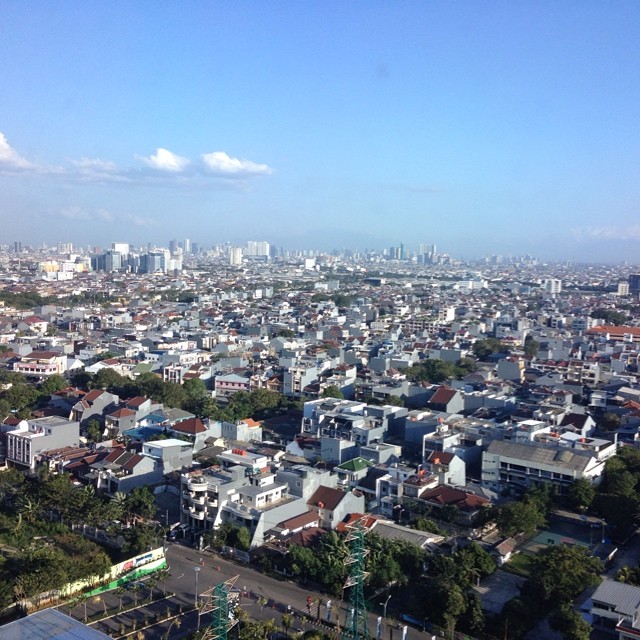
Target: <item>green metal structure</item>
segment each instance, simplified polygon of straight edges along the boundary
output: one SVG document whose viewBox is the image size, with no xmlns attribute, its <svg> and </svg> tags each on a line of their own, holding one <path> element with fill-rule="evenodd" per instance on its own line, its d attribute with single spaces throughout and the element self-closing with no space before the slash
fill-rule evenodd
<svg viewBox="0 0 640 640">
<path fill-rule="evenodd" d="M 211 613 L 212 620 L 207 629 L 205 629 L 200 640 L 227 640 L 228 631 L 239 621 L 231 615 L 234 607 L 234 600 L 238 594 L 233 593 L 232 589 L 239 576 L 236 576 L 218 584 L 199 595 L 199 616 L 204 614 Z"/>
<path fill-rule="evenodd" d="M 351 529 L 346 539 L 349 544 L 349 555 L 345 562 L 350 567 L 349 574 L 344 586 L 349 589 L 349 599 L 350 609 L 347 613 L 342 634 L 342 640 L 369 640 L 370 636 L 367 626 L 367 614 L 364 593 L 364 582 L 368 574 L 365 570 L 365 559 L 368 552 L 365 545 L 365 530 L 358 521 Z"/>
</svg>

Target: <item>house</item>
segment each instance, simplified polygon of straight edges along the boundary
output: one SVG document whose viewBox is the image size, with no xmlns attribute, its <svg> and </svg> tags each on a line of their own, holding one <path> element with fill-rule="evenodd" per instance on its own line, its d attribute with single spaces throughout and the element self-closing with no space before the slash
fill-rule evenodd
<svg viewBox="0 0 640 640">
<path fill-rule="evenodd" d="M 221 400 L 225 400 L 235 393 L 242 391 L 249 392 L 250 390 L 250 378 L 233 373 L 231 374 L 219 375 L 214 378 L 214 386 L 216 398 Z"/>
<path fill-rule="evenodd" d="M 15 362 L 13 366 L 14 371 L 30 377 L 35 377 L 42 378 L 54 375 L 64 375 L 66 369 L 67 359 L 66 355 L 52 351 L 33 351 L 28 354 L 21 357 L 19 361 Z"/>
<path fill-rule="evenodd" d="M 105 416 L 109 411 L 114 411 L 119 404 L 120 400 L 118 396 L 101 389 L 94 389 L 86 394 L 74 404 L 71 410 L 71 419 L 79 422 L 81 430 L 84 434 L 90 421 L 96 419 L 103 425 L 105 421 Z"/>
<path fill-rule="evenodd" d="M 192 467 L 193 463 L 193 448 L 191 443 L 181 440 L 173 438 L 160 440 L 144 443 L 142 450 L 142 455 L 152 458 L 161 469 L 162 475 L 166 475 L 175 472 L 181 472 Z"/>
<path fill-rule="evenodd" d="M 450 413 L 460 413 L 464 408 L 464 398 L 459 390 L 443 385 L 438 387 L 427 403 L 427 406 L 434 411 Z"/>
<path fill-rule="evenodd" d="M 233 422 L 222 422 L 221 427 L 220 436 L 225 439 L 240 442 L 262 441 L 262 425 L 258 422 L 250 418 L 240 420 Z"/>
<path fill-rule="evenodd" d="M 482 513 L 484 509 L 490 507 L 490 500 L 466 491 L 446 485 L 442 485 L 432 489 L 428 489 L 420 494 L 420 500 L 431 506 L 439 509 L 448 508 L 455 509 L 455 521 L 466 526 L 473 526 L 478 518 Z"/>
<path fill-rule="evenodd" d="M 321 486 L 314 493 L 307 501 L 309 508 L 317 513 L 320 519 L 320 526 L 326 529 L 333 529 L 350 513 L 364 511 L 364 498 L 360 493 L 350 492 L 346 492 L 339 489 L 329 487 Z"/>
<path fill-rule="evenodd" d="M 208 428 L 200 418 L 193 417 L 175 423 L 167 428 L 167 432 L 176 437 L 183 438 L 191 443 L 194 451 L 198 451 L 206 447 L 206 441 L 210 434 Z"/>
<path fill-rule="evenodd" d="M 105 458 L 90 465 L 92 472 L 88 477 L 97 490 L 113 495 L 117 492 L 129 493 L 133 488 L 151 485 L 161 481 L 163 477 L 162 468 L 153 458 L 124 450 L 119 447 L 113 449 Z"/>
<path fill-rule="evenodd" d="M 9 466 L 25 469 L 35 469 L 39 456 L 49 450 L 65 447 L 78 447 L 80 431 L 78 422 L 55 416 L 20 421 L 12 430 L 6 433 L 6 460 Z"/>
<path fill-rule="evenodd" d="M 434 476 L 438 479 L 438 484 L 447 484 L 460 487 L 466 485 L 466 467 L 465 462 L 453 453 L 447 452 L 431 451 L 421 466 L 427 474 Z"/>
<path fill-rule="evenodd" d="M 617 635 L 618 640 L 637 640 L 640 636 L 640 587 L 611 580 L 604 579 L 592 595 L 590 613 L 592 617 L 594 629 L 607 631 Z"/>
<path fill-rule="evenodd" d="M 128 430 L 132 429 L 136 423 L 136 413 L 135 411 L 124 406 L 121 406 L 111 413 L 107 414 L 105 417 L 105 428 L 110 438 L 116 438 L 123 435 Z"/>
</svg>

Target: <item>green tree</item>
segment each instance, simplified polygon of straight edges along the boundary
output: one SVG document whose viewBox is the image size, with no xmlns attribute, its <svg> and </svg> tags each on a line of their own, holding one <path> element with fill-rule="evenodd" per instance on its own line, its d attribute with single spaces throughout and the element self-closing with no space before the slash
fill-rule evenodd
<svg viewBox="0 0 640 640">
<path fill-rule="evenodd" d="M 530 501 L 523 501 L 511 503 L 499 508 L 496 520 L 498 527 L 503 534 L 507 536 L 512 536 L 522 532 L 526 534 L 531 534 L 546 523 L 545 515 L 536 504 Z"/>
<path fill-rule="evenodd" d="M 602 563 L 597 559 L 591 556 L 589 550 L 583 547 L 565 545 L 561 544 L 547 547 L 538 552 L 531 560 L 529 585 L 534 595 L 544 602 L 549 603 L 569 603 L 587 587 L 597 585 L 601 580 L 599 575 L 602 570 Z"/>
<path fill-rule="evenodd" d="M 580 614 L 573 609 L 569 604 L 563 604 L 550 616 L 550 624 L 551 628 L 563 634 L 563 640 L 590 640 L 592 628 L 590 624 L 585 621 Z"/>
<path fill-rule="evenodd" d="M 590 313 L 590 317 L 602 320 L 605 325 L 612 325 L 617 326 L 624 325 L 628 320 L 628 314 L 612 309 L 600 308 L 596 308 Z"/>
<path fill-rule="evenodd" d="M 119 374 L 113 369 L 106 367 L 97 372 L 91 381 L 91 387 L 94 389 L 105 389 L 112 391 L 127 384 L 130 380 Z"/>
<path fill-rule="evenodd" d="M 153 493 L 147 485 L 142 487 L 135 487 L 130 493 L 127 498 L 126 505 L 127 512 L 132 515 L 147 519 L 153 518 L 156 512 L 155 498 Z"/>
<path fill-rule="evenodd" d="M 605 431 L 614 431 L 620 427 L 621 423 L 621 418 L 617 414 L 610 412 L 605 412 L 599 420 L 597 420 L 598 426 Z"/>
<path fill-rule="evenodd" d="M 530 357 L 534 357 L 537 355 L 540 345 L 531 335 L 527 335 L 524 342 L 524 351 L 526 356 Z"/>
<path fill-rule="evenodd" d="M 478 340 L 473 344 L 472 349 L 473 353 L 478 359 L 483 360 L 496 353 L 509 352 L 508 348 L 499 340 L 495 338 L 489 338 L 482 340 Z"/>
<path fill-rule="evenodd" d="M 485 624 L 485 617 L 484 612 L 480 598 L 477 593 L 473 591 L 470 591 L 466 594 L 467 602 L 466 610 L 464 618 L 465 626 L 471 633 L 478 634 L 483 631 Z"/>
<path fill-rule="evenodd" d="M 324 398 L 334 398 L 343 399 L 344 395 L 338 386 L 334 385 L 328 385 L 323 391 L 321 395 Z"/>
<path fill-rule="evenodd" d="M 579 478 L 571 484 L 567 492 L 567 496 L 573 509 L 580 511 L 585 511 L 591 506 L 596 494 L 596 490 L 592 483 L 587 478 Z"/>
<path fill-rule="evenodd" d="M 87 439 L 93 442 L 101 442 L 103 438 L 103 430 L 100 423 L 97 419 L 91 419 L 87 426 Z"/>
<path fill-rule="evenodd" d="M 48 377 L 44 380 L 40 386 L 40 391 L 43 395 L 48 396 L 55 392 L 65 388 L 69 385 L 63 376 L 56 374 L 53 375 Z"/>
<path fill-rule="evenodd" d="M 405 374 L 408 380 L 416 382 L 424 381 L 436 384 L 443 382 L 453 377 L 455 372 L 452 364 L 438 359 L 428 359 L 421 363 L 410 367 L 405 370 Z"/>
<path fill-rule="evenodd" d="M 445 535 L 445 533 L 434 520 L 426 517 L 418 517 L 415 521 L 413 525 L 415 529 L 431 533 L 438 535 Z"/>
</svg>

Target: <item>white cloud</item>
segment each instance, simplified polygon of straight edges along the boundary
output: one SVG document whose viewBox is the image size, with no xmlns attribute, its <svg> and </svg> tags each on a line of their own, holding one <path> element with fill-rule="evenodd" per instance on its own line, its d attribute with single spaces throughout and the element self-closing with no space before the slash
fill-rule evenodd
<svg viewBox="0 0 640 640">
<path fill-rule="evenodd" d="M 82 157 L 78 159 L 68 159 L 66 167 L 61 167 L 34 163 L 21 156 L 8 142 L 5 136 L 0 132 L 0 172 L 9 173 L 32 173 L 44 176 L 57 176 L 69 182 L 94 183 L 119 183 L 151 185 L 161 180 L 163 184 L 185 185 L 192 184 L 205 186 L 204 178 L 233 178 L 226 183 L 242 187 L 246 186 L 245 180 L 253 177 L 272 174 L 272 170 L 268 165 L 229 156 L 226 152 L 220 151 L 202 154 L 199 162 L 194 162 L 190 159 L 176 154 L 164 148 L 158 147 L 153 155 L 134 157 L 154 171 L 143 170 L 135 167 L 120 166 L 114 162 L 98 158 Z M 68 210 L 63 216 L 73 219 L 93 219 L 97 214 L 84 218 L 76 210 Z M 221 186 L 222 182 L 218 181 L 216 185 Z"/>
<path fill-rule="evenodd" d="M 59 215 L 63 218 L 70 220 L 83 221 L 88 221 L 95 220 L 93 221 L 111 222 L 115 219 L 114 215 L 108 211 L 103 209 L 100 209 L 96 211 L 89 211 L 76 206 L 66 207 L 59 211 Z"/>
<path fill-rule="evenodd" d="M 226 176 L 238 176 L 236 177 L 255 175 L 268 175 L 272 173 L 271 169 L 268 165 L 256 163 L 252 161 L 233 158 L 223 151 L 217 151 L 205 154 L 202 154 L 201 158 L 207 171 L 216 174 Z"/>
<path fill-rule="evenodd" d="M 640 225 L 636 224 L 623 227 L 616 227 L 612 226 L 602 227 L 587 227 L 573 230 L 578 241 L 595 241 L 600 240 L 604 241 L 613 240 L 640 240 Z"/>
<path fill-rule="evenodd" d="M 107 161 L 97 158 L 82 158 L 78 160 L 71 160 L 72 164 L 81 170 L 114 173 L 119 170 L 117 165 L 111 161 Z"/>
<path fill-rule="evenodd" d="M 138 216 L 140 215 L 131 214 L 133 215 L 128 216 L 128 222 L 135 226 L 151 226 L 153 223 L 153 219 L 148 217 Z"/>
<path fill-rule="evenodd" d="M 4 134 L 0 132 L 0 170 L 6 170 L 10 171 L 35 169 L 37 167 L 21 156 L 8 142 Z"/>
<path fill-rule="evenodd" d="M 173 172 L 175 173 L 183 171 L 190 163 L 190 159 L 175 154 L 168 150 L 163 148 L 157 148 L 155 154 L 147 157 L 140 157 L 141 160 L 150 167 L 157 170 Z"/>
</svg>

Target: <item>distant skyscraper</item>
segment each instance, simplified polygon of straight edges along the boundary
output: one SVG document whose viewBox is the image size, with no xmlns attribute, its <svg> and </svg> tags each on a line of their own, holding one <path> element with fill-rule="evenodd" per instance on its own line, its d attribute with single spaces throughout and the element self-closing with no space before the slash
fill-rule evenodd
<svg viewBox="0 0 640 640">
<path fill-rule="evenodd" d="M 170 252 L 172 255 L 177 253 L 178 246 L 178 242 L 174 239 L 175 240 L 170 240 L 169 244 L 169 248 Z"/>
<path fill-rule="evenodd" d="M 246 255 L 251 257 L 258 256 L 270 256 L 270 246 L 269 242 L 263 241 L 251 241 L 253 240 L 247 242 Z"/>
<path fill-rule="evenodd" d="M 242 262 L 243 251 L 241 247 L 229 247 L 229 261 L 230 265 L 235 266 L 241 266 Z"/>
<path fill-rule="evenodd" d="M 191 243 L 190 239 L 185 239 L 184 242 L 183 246 L 184 250 L 184 254 L 186 255 L 191 253 Z"/>
<path fill-rule="evenodd" d="M 128 243 L 113 242 L 110 249 L 114 252 L 118 252 L 124 256 L 128 255 L 130 251 L 130 248 Z"/>
<path fill-rule="evenodd" d="M 632 295 L 638 295 L 640 292 L 640 274 L 630 274 L 628 279 L 629 285 L 629 293 Z"/>
</svg>

